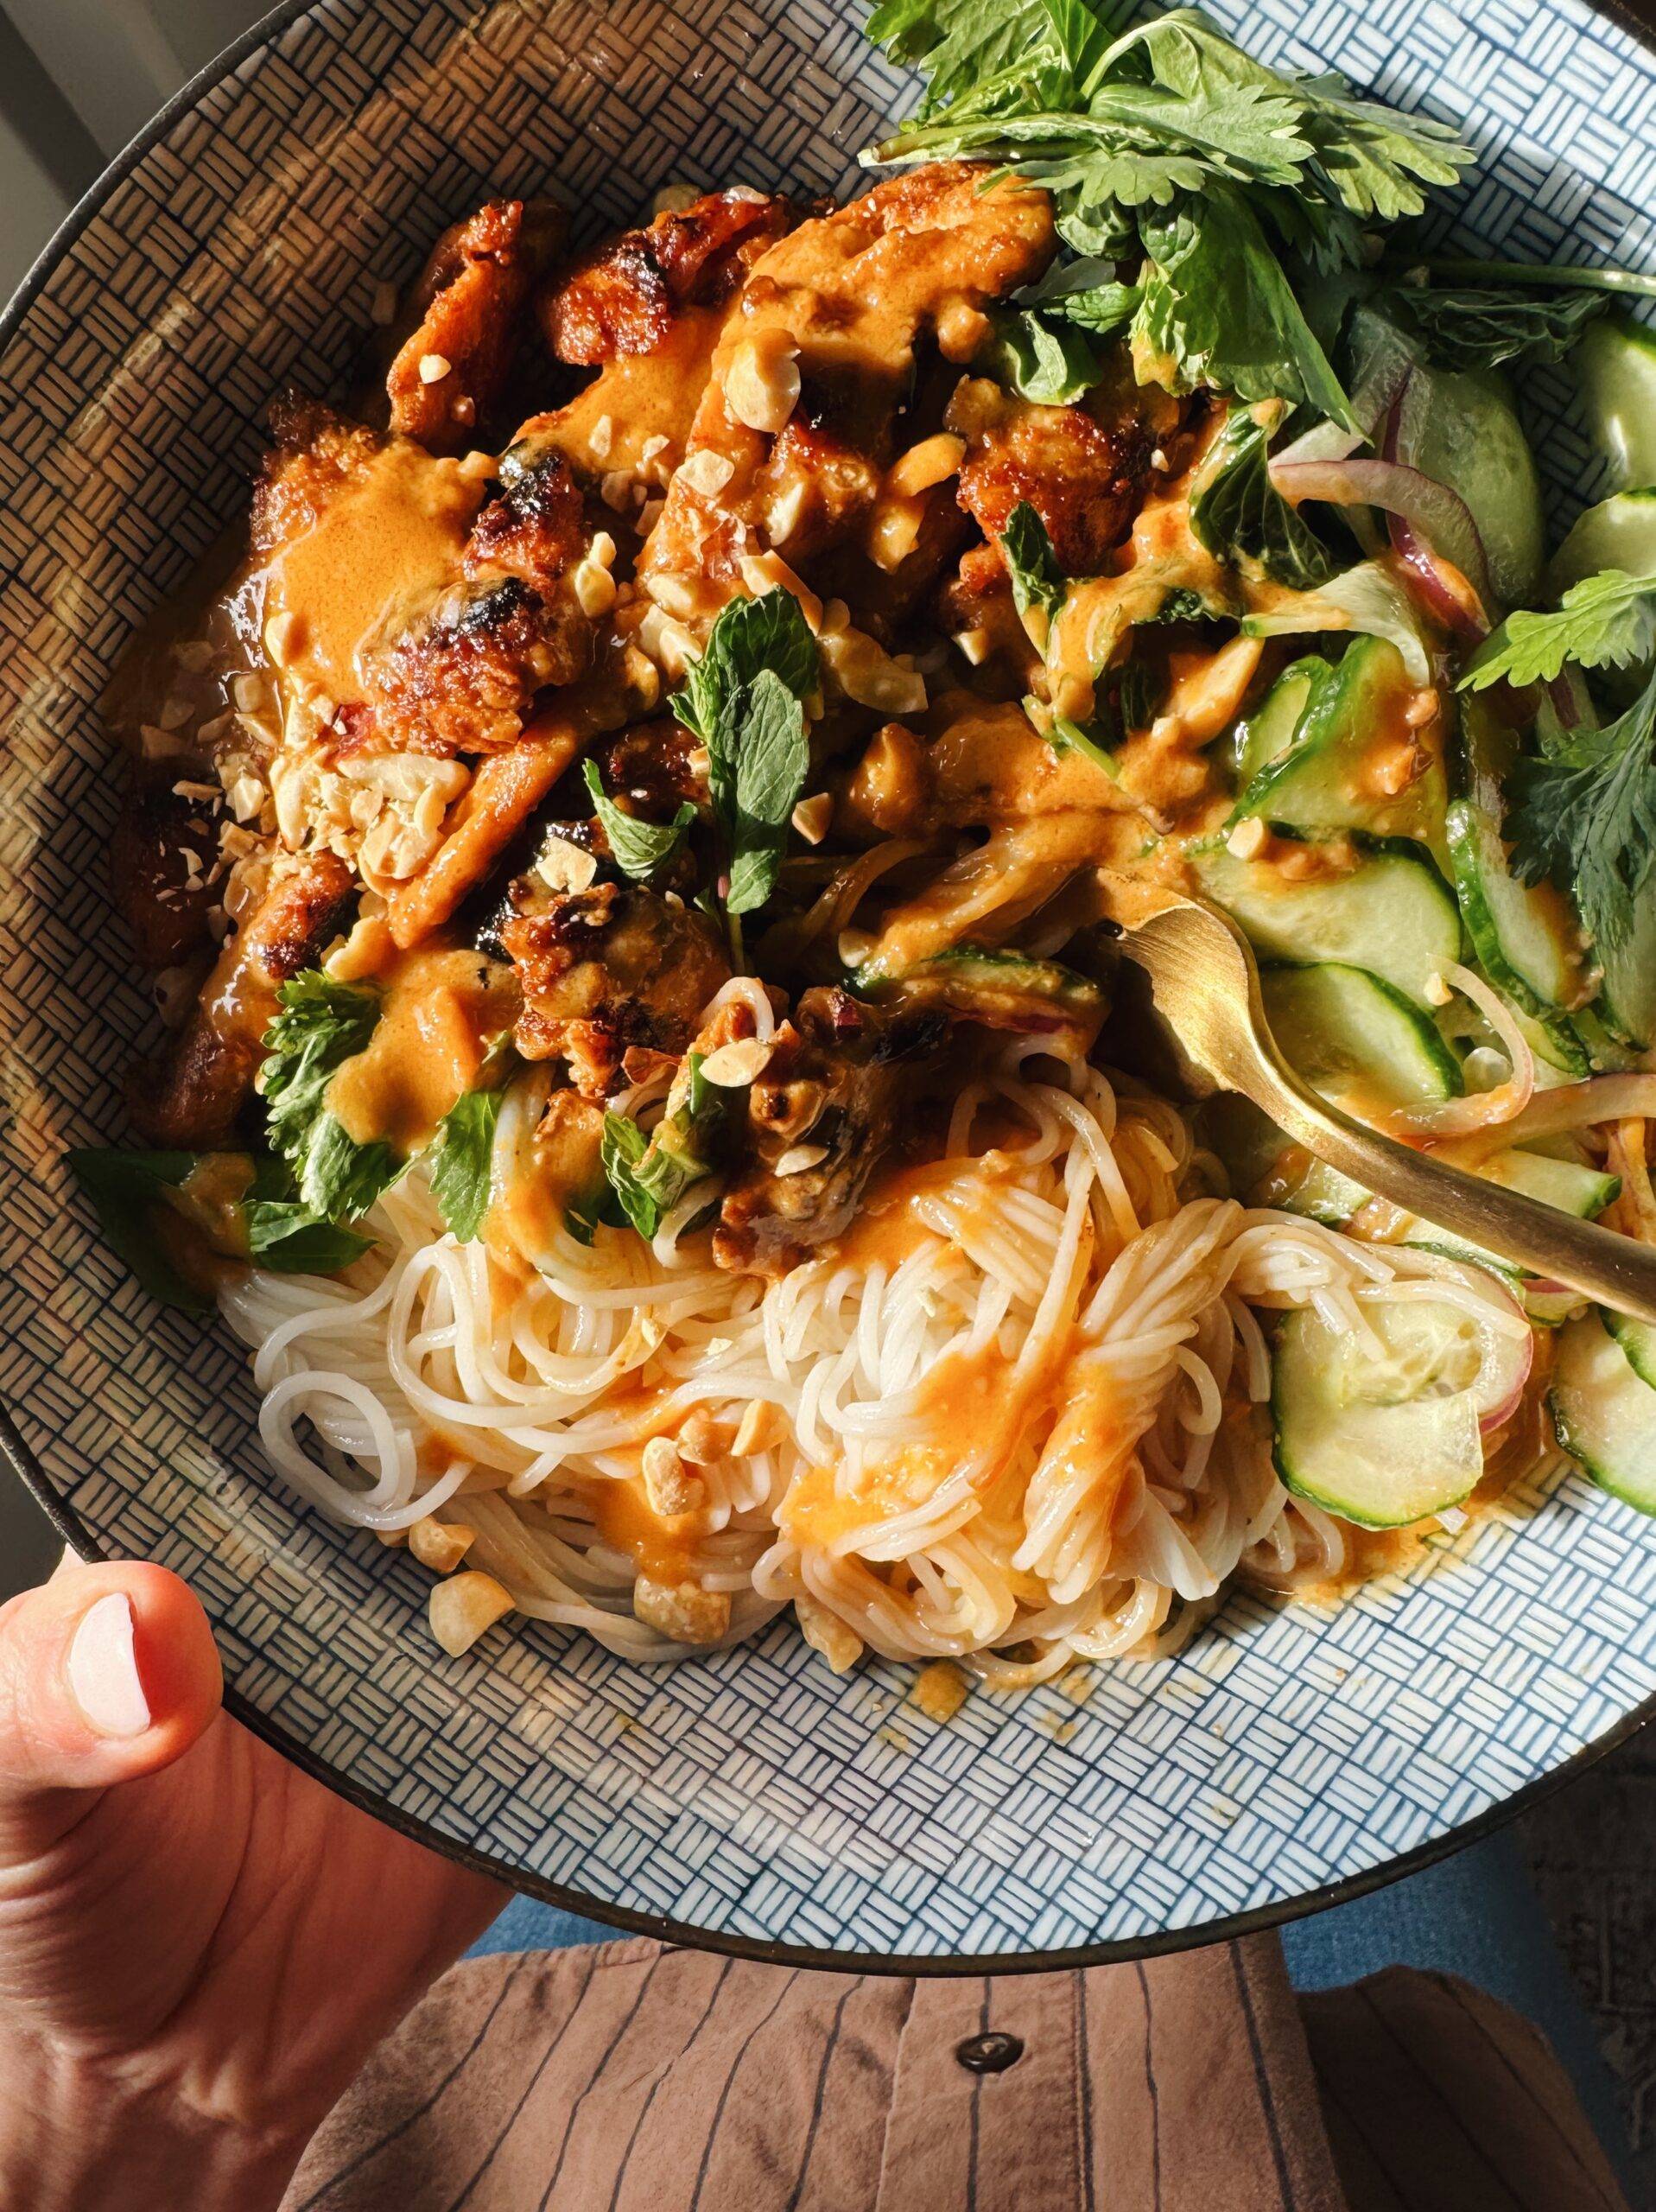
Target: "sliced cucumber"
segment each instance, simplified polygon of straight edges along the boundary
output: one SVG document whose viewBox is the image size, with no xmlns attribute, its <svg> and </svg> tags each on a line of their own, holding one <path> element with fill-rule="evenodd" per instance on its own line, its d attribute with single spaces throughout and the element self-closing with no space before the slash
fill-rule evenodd
<svg viewBox="0 0 1656 2212">
<path fill-rule="evenodd" d="M 1548 1404 L 1560 1445 L 1597 1485 L 1646 1513 L 1656 1515 L 1656 1389 L 1637 1372 L 1627 1353 L 1595 1310 L 1571 1321 L 1561 1331 Z"/>
<path fill-rule="evenodd" d="M 1597 947 L 1602 974 L 1600 993 L 1594 1009 L 1610 1036 L 1640 1053 L 1656 1045 L 1656 882 L 1648 882 L 1639 896 L 1630 931 L 1617 947 Z"/>
<path fill-rule="evenodd" d="M 1269 968 L 1261 977 L 1266 1013 L 1282 1054 L 1314 1088 L 1361 1115 L 1459 1095 L 1463 1088 L 1459 1062 L 1431 1020 L 1393 985 L 1367 969 L 1336 963 Z"/>
<path fill-rule="evenodd" d="M 1411 735 L 1403 715 L 1417 692 L 1395 645 L 1382 639 L 1363 636 L 1354 640 L 1342 660 L 1308 696 L 1290 742 L 1267 759 L 1244 786 L 1232 819 L 1257 815 L 1285 828 L 1329 830 L 1354 829 L 1440 842 L 1444 810 L 1444 784 L 1441 764 L 1435 761 L 1400 794 L 1385 792 L 1372 782 L 1377 741 Z"/>
<path fill-rule="evenodd" d="M 1580 1070 L 1570 1067 L 1566 1071 L 1572 1073 L 1628 1071 L 1640 1066 L 1640 1055 L 1609 1033 L 1600 1017 L 1601 1008 L 1597 1005 L 1577 1011 L 1570 1019 L 1570 1027 L 1588 1063 Z"/>
<path fill-rule="evenodd" d="M 1604 1310 L 1602 1316 L 1608 1331 L 1621 1348 L 1640 1381 L 1656 1389 L 1656 1325 Z"/>
<path fill-rule="evenodd" d="M 1429 858 L 1411 842 L 1357 839 L 1357 866 L 1321 875 L 1291 874 L 1278 858 L 1240 861 L 1223 845 L 1214 844 L 1190 855 L 1203 890 L 1230 913 L 1263 957 L 1298 963 L 1334 962 L 1368 969 L 1425 1007 L 1428 980 L 1461 956 L 1462 930 L 1455 899 Z M 1289 857 L 1315 864 L 1316 853 L 1301 844 Z"/>
<path fill-rule="evenodd" d="M 1496 596 L 1507 607 L 1531 605 L 1539 588 L 1545 542 L 1539 483 L 1533 455 L 1513 403 L 1510 386 L 1499 372 L 1416 368 L 1405 389 L 1399 429 L 1398 458 L 1456 491 L 1469 509 L 1481 537 Z"/>
<path fill-rule="evenodd" d="M 1580 1080 L 1592 1072 L 1596 1065 L 1577 1026 L 1577 1017 L 1559 1014 L 1530 1015 L 1511 1002 L 1507 1010 L 1539 1060 L 1560 1074 Z"/>
<path fill-rule="evenodd" d="M 1546 580 L 1547 592 L 1555 598 L 1583 578 L 1610 568 L 1634 575 L 1656 575 L 1656 488 L 1640 488 L 1619 493 L 1583 512 L 1564 538 L 1549 565 Z"/>
<path fill-rule="evenodd" d="M 1608 456 L 1615 489 L 1656 485 L 1656 332 L 1614 313 L 1589 325 L 1574 348 L 1573 360 L 1582 392 L 1591 444 Z"/>
<path fill-rule="evenodd" d="M 1494 1407 L 1497 1388 L 1517 1388 L 1529 1349 L 1526 1340 L 1492 1338 L 1462 1306 L 1424 1300 L 1365 1300 L 1364 1317 L 1374 1342 L 1328 1323 L 1313 1309 L 1297 1309 L 1283 1322 L 1272 1350 L 1272 1402 L 1277 1470 L 1288 1490 L 1364 1527 L 1407 1526 L 1458 1503 L 1474 1490 L 1484 1470 L 1480 1421 Z M 1502 1347 L 1509 1343 L 1512 1375 L 1506 1373 Z"/>
<path fill-rule="evenodd" d="M 1238 726 L 1234 734 L 1237 788 L 1245 791 L 1266 764 L 1287 750 L 1294 740 L 1305 708 L 1313 696 L 1335 677 L 1332 665 L 1319 658 L 1310 655 L 1292 664 L 1280 674 L 1260 705 Z"/>
<path fill-rule="evenodd" d="M 1447 828 L 1462 914 L 1476 955 L 1490 981 L 1527 1014 L 1543 1017 L 1560 1014 L 1583 995 L 1578 938 L 1564 900 L 1548 885 L 1526 887 L 1513 876 L 1495 820 L 1474 801 L 1462 800 L 1449 808 Z"/>
</svg>

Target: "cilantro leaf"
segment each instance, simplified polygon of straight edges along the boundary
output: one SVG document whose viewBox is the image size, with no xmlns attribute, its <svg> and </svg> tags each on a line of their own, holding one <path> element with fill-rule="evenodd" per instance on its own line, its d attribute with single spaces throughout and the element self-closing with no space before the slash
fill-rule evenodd
<svg viewBox="0 0 1656 2212">
<path fill-rule="evenodd" d="M 688 800 L 682 803 L 669 823 L 657 823 L 629 814 L 605 794 L 600 772 L 593 760 L 583 762 L 583 777 L 617 866 L 629 877 L 644 881 L 675 855 L 683 843 L 685 834 L 696 817 L 696 809 Z"/>
<path fill-rule="evenodd" d="M 1577 733 L 1544 758 L 1516 762 L 1512 780 L 1517 800 L 1505 826 L 1513 842 L 1513 868 L 1523 881 L 1535 882 L 1547 876 L 1573 893 L 1586 926 L 1600 948 L 1614 950 L 1625 941 L 1633 926 L 1634 907 L 1656 863 L 1656 677 L 1631 708 L 1605 728 Z"/>
<path fill-rule="evenodd" d="M 265 1033 L 259 1087 L 266 1106 L 270 1141 L 294 1171 L 300 1198 L 314 1215 L 330 1220 L 348 1219 L 367 1211 L 404 1166 L 383 1140 L 359 1145 L 325 1106 L 326 1091 L 338 1069 L 365 1047 L 380 1015 L 378 994 L 336 982 L 320 970 L 308 970 L 282 984 L 278 993 L 279 1012 Z"/>
<path fill-rule="evenodd" d="M 1274 488 L 1268 467 L 1269 429 L 1247 410 L 1234 409 L 1207 457 L 1190 506 L 1191 528 L 1197 539 L 1219 559 L 1257 566 L 1271 580 L 1299 589 L 1311 589 L 1332 578 L 1337 564 L 1295 508 Z"/>
<path fill-rule="evenodd" d="M 1176 392 L 1208 384 L 1252 402 L 1279 396 L 1348 427 L 1355 427 L 1348 401 L 1254 215 L 1238 192 L 1216 187 L 1199 201 L 1189 201 L 1142 226 L 1147 261 L 1141 301 L 1131 327 L 1134 359 L 1141 378 L 1158 381 Z"/>
<path fill-rule="evenodd" d="M 995 339 L 979 360 L 988 373 L 1031 402 L 1051 405 L 1069 404 L 1098 383 L 1101 371 L 1098 358 L 1082 330 L 1031 310 L 998 317 Z"/>
<path fill-rule="evenodd" d="M 1530 290 L 1497 287 L 1441 288 L 1402 284 L 1386 289 L 1378 298 L 1383 309 L 1418 335 L 1433 362 L 1451 369 L 1488 368 L 1513 360 L 1558 361 L 1573 347 L 1585 326 L 1611 305 L 1607 293 L 1588 289 Z"/>
<path fill-rule="evenodd" d="M 1053 266 L 1039 282 L 1015 296 L 1021 308 L 1039 309 L 1061 317 L 1096 335 L 1107 335 L 1128 322 L 1138 304 L 1140 287 L 1117 280 L 1114 261 L 1086 257 Z"/>
<path fill-rule="evenodd" d="M 1556 679 L 1567 660 L 1585 667 L 1637 664 L 1656 652 L 1656 576 L 1638 576 L 1611 569 L 1581 580 L 1564 593 L 1556 613 L 1516 612 L 1507 618 L 1480 650 L 1461 680 L 1460 689 L 1482 690 L 1501 680 L 1519 686 Z"/>
<path fill-rule="evenodd" d="M 475 1089 L 463 1094 L 440 1122 L 435 1138 L 424 1155 L 434 1197 L 448 1230 L 461 1243 L 476 1241 L 490 1203 L 492 1167 L 495 1135 L 504 1094 L 501 1089 Z"/>
<path fill-rule="evenodd" d="M 740 746 L 735 760 L 730 881 L 726 906 L 734 915 L 763 906 L 774 889 L 791 816 L 803 791 L 811 760 L 803 705 L 777 671 L 765 668 L 746 689 Z"/>
<path fill-rule="evenodd" d="M 1063 604 L 1068 587 L 1046 528 L 1037 509 L 1025 500 L 1014 506 L 999 540 L 1010 575 L 1014 601 L 1020 617 L 1027 618 L 1033 608 L 1050 625 Z"/>
</svg>

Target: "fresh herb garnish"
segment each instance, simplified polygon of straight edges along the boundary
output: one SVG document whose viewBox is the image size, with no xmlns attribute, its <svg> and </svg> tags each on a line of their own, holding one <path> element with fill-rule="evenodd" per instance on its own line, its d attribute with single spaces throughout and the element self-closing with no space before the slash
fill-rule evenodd
<svg viewBox="0 0 1656 2212">
<path fill-rule="evenodd" d="M 289 1164 L 297 1183 L 299 1198 L 314 1215 L 333 1221 L 352 1219 L 368 1211 L 405 1165 L 383 1140 L 358 1144 L 325 1106 L 326 1091 L 339 1067 L 366 1047 L 380 1015 L 378 994 L 334 982 L 318 969 L 295 976 L 279 987 L 280 1010 L 263 1038 L 266 1056 L 258 1076 L 272 1146 Z"/>
<path fill-rule="evenodd" d="M 665 1217 L 694 1185 L 709 1176 L 725 1108 L 725 1094 L 701 1076 L 701 1057 L 692 1052 L 669 1099 L 667 1111 L 648 1135 L 626 1116 L 607 1111 L 600 1153 L 606 1179 L 622 1211 L 642 1237 L 653 1239 Z M 571 1232 L 580 1235 L 584 1221 Z"/>
<path fill-rule="evenodd" d="M 1021 501 L 1012 508 L 999 538 L 1018 613 L 1026 620 L 1034 609 L 1049 627 L 1063 604 L 1068 587 L 1047 531 L 1037 510 L 1028 501 Z"/>
<path fill-rule="evenodd" d="M 775 588 L 758 599 L 732 601 L 714 624 L 704 653 L 670 704 L 676 717 L 698 735 L 708 749 L 710 795 L 730 864 L 726 911 L 738 916 L 765 904 L 775 887 L 790 816 L 802 794 L 810 760 L 803 701 L 818 686 L 820 668 L 816 645 L 796 598 Z"/>
<path fill-rule="evenodd" d="M 1554 613 L 1513 612 L 1488 639 L 1460 680 L 1460 689 L 1482 690 L 1501 680 L 1517 686 L 1553 681 L 1569 661 L 1589 668 L 1641 664 L 1656 650 L 1656 576 L 1638 576 L 1611 569 L 1582 579 L 1564 593 Z"/>
<path fill-rule="evenodd" d="M 726 908 L 734 915 L 762 907 L 774 890 L 790 817 L 802 793 L 809 766 L 809 751 L 803 705 L 778 673 L 764 668 L 744 690 L 742 713 L 732 759 L 725 763 L 725 779 L 731 794 L 726 817 L 732 858 Z M 720 737 L 729 725 L 720 723 Z"/>
<path fill-rule="evenodd" d="M 1656 677 L 1641 695 L 1624 714 L 1603 728 L 1572 733 L 1542 759 L 1521 759 L 1513 765 L 1513 788 L 1517 800 L 1506 823 L 1515 874 L 1529 883 L 1549 877 L 1572 893 L 1596 944 L 1612 951 L 1624 942 L 1633 928 L 1635 903 L 1649 880 L 1656 857 Z"/>
<path fill-rule="evenodd" d="M 1052 192 L 1060 234 L 1079 253 L 1118 260 L 1145 255 L 1145 292 L 1134 319 L 1135 357 L 1183 389 L 1201 380 L 1251 398 L 1278 395 L 1344 423 L 1345 401 L 1279 258 L 1327 273 L 1361 260 L 1363 223 L 1420 213 L 1425 186 L 1450 184 L 1471 156 L 1446 126 L 1355 98 L 1337 78 L 1287 78 L 1255 62 L 1200 16 L 1183 9 L 1112 38 L 1087 0 L 1021 0 L 993 10 L 976 0 L 883 0 L 867 29 L 898 60 L 921 64 L 930 81 L 917 118 L 865 157 L 889 162 L 974 154 L 1003 163 Z"/>
<path fill-rule="evenodd" d="M 1311 589 L 1330 580 L 1336 564 L 1326 548 L 1272 483 L 1267 461 L 1271 425 L 1246 409 L 1233 410 L 1204 461 L 1200 481 L 1191 496 L 1190 521 L 1194 535 L 1215 557 L 1260 570 L 1271 580 L 1299 589 Z"/>
<path fill-rule="evenodd" d="M 1589 289 L 1536 291 L 1490 287 L 1435 288 L 1403 283 L 1377 295 L 1376 304 L 1417 334 L 1434 362 L 1451 370 L 1494 367 L 1510 361 L 1558 361 L 1573 347 L 1586 325 L 1608 308 L 1608 295 Z"/>
<path fill-rule="evenodd" d="M 438 1125 L 436 1135 L 424 1155 L 433 1194 L 448 1230 L 461 1243 L 473 1242 L 479 1234 L 490 1203 L 492 1166 L 495 1137 L 504 1093 L 500 1089 L 474 1089 L 463 1094 Z"/>
<path fill-rule="evenodd" d="M 600 771 L 590 759 L 583 763 L 583 777 L 618 868 L 634 880 L 645 881 L 680 850 L 688 830 L 696 818 L 696 810 L 689 801 L 682 802 L 670 823 L 657 823 L 628 814 L 604 792 Z"/>
<path fill-rule="evenodd" d="M 1046 309 L 1094 335 L 1107 335 L 1130 322 L 1141 297 L 1141 286 L 1118 280 L 1113 262 L 1088 257 L 1054 265 L 1037 283 L 1018 296 L 1018 304 L 1025 309 Z"/>
<path fill-rule="evenodd" d="M 168 1205 L 214 1156 L 174 1151 L 85 1149 L 69 1152 L 66 1162 L 96 1211 L 106 1240 L 140 1283 L 157 1301 L 194 1312 L 211 1312 L 213 1300 L 175 1268 L 156 1231 L 155 1208 Z M 238 1155 L 218 1163 L 232 1171 L 241 1195 L 227 1201 L 221 1195 L 212 1211 L 240 1230 L 247 1259 L 275 1272 L 335 1274 L 369 1249 L 369 1240 L 320 1217 L 295 1196 L 293 1179 L 284 1162 L 269 1155 Z M 187 1195 L 175 1205 L 181 1222 L 193 1218 Z M 244 1256 L 232 1247 L 225 1256 Z"/>
<path fill-rule="evenodd" d="M 1100 380 L 1101 368 L 1097 354 L 1081 329 L 1031 309 L 998 318 L 995 338 L 976 364 L 1025 399 L 1039 404 L 1066 405 L 1080 398 Z"/>
</svg>

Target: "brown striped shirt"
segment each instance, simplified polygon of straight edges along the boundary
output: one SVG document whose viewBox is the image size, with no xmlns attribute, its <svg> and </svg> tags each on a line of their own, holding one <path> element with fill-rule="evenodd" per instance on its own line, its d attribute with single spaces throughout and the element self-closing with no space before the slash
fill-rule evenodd
<svg viewBox="0 0 1656 2212">
<path fill-rule="evenodd" d="M 1263 1936 L 1142 1963 L 989 1980 L 856 1977 L 765 1966 L 628 1939 L 591 1948 L 462 1962 L 380 2049 L 313 2140 L 282 2212 L 1627 2212 L 1602 2152 L 1546 2044 L 1528 2024 L 1462 1982 L 1394 1969 L 1350 1989 L 1296 1999 L 1274 1939 Z"/>
</svg>

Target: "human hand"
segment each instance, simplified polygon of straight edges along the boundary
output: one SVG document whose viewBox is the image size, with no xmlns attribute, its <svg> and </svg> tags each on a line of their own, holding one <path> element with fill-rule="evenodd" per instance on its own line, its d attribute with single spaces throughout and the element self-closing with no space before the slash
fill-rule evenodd
<svg viewBox="0 0 1656 2212">
<path fill-rule="evenodd" d="M 150 2207 L 253 2212 L 276 2203 L 307 2139 L 371 2048 L 503 1906 L 506 1892 L 379 1824 L 298 1770 L 220 1711 L 220 1670 L 206 1616 L 183 1582 L 151 1565 L 66 1566 L 49 1583 L 0 1607 L 0 2206 L 43 2212 L 148 2212 Z"/>
</svg>

